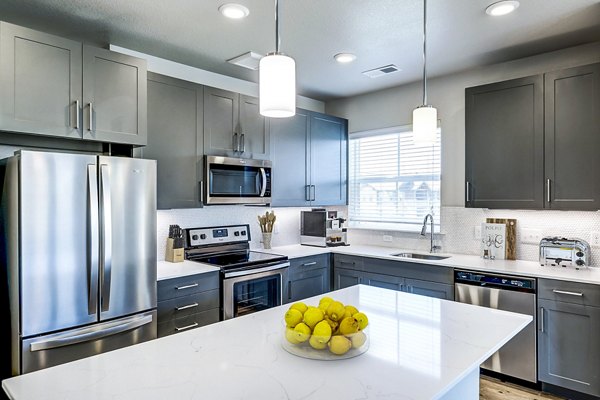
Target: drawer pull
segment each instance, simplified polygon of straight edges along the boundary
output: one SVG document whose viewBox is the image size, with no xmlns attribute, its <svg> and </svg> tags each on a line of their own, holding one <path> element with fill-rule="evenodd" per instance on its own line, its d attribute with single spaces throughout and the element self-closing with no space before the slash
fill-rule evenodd
<svg viewBox="0 0 600 400">
<path fill-rule="evenodd" d="M 565 291 L 553 289 L 553 292 L 558 294 L 562 294 L 574 296 L 582 297 L 584 293 L 576 292 Z"/>
<path fill-rule="evenodd" d="M 198 283 L 196 283 L 192 284 L 178 287 L 175 287 L 176 290 L 181 290 L 193 288 L 198 286 Z"/>
<path fill-rule="evenodd" d="M 179 307 L 176 307 L 176 310 L 179 311 L 191 308 L 198 307 L 199 305 L 198 303 L 195 303 L 191 304 Z"/>
<path fill-rule="evenodd" d="M 308 263 L 303 263 L 302 266 L 310 266 L 315 265 L 318 263 L 316 262 L 306 262 Z"/>
<path fill-rule="evenodd" d="M 341 266 L 342 265 L 346 264 L 347 265 L 354 265 L 356 264 L 353 260 L 352 262 L 348 261 L 340 261 Z"/>
<path fill-rule="evenodd" d="M 197 327 L 199 324 L 196 322 L 193 323 L 193 324 L 186 326 L 179 328 L 181 327 L 175 327 L 176 331 L 182 331 Z"/>
</svg>

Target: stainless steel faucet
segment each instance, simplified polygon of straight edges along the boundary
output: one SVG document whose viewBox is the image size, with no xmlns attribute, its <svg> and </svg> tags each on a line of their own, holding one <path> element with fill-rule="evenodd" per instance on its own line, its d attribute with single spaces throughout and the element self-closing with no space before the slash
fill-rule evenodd
<svg viewBox="0 0 600 400">
<path fill-rule="evenodd" d="M 424 219 L 423 224 L 420 235 L 425 236 L 426 234 L 427 228 L 427 224 L 428 218 L 430 221 L 430 253 L 434 253 L 437 249 L 438 250 L 442 248 L 439 246 L 435 246 L 434 243 L 434 219 L 432 214 L 427 214 Z"/>
</svg>

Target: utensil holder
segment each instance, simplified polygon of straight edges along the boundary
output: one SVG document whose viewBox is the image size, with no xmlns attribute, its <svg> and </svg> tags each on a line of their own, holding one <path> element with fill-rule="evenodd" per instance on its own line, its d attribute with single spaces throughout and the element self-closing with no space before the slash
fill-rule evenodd
<svg viewBox="0 0 600 400">
<path fill-rule="evenodd" d="M 262 233 L 262 235 L 263 241 L 262 239 L 264 249 L 271 249 L 271 245 L 272 233 Z"/>
<path fill-rule="evenodd" d="M 165 260 L 171 262 L 175 263 L 184 261 L 184 249 L 182 248 L 174 248 L 174 241 L 176 241 L 172 238 L 168 238 L 167 241 L 167 245 L 166 249 Z"/>
</svg>

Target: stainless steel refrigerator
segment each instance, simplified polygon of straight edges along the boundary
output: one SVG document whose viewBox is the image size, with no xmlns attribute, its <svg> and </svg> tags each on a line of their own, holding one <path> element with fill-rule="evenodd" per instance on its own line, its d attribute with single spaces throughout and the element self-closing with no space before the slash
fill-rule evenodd
<svg viewBox="0 0 600 400">
<path fill-rule="evenodd" d="M 0 175 L 3 179 L 2 206 L 3 251 L 2 262 L 6 271 L 11 323 L 11 362 L 13 375 L 25 373 L 156 338 L 156 162 L 151 160 L 23 150 L 0 162 Z"/>
</svg>

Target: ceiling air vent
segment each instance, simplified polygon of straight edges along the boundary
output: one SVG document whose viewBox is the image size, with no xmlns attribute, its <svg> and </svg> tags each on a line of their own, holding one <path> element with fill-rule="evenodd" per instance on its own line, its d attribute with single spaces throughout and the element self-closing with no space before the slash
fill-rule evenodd
<svg viewBox="0 0 600 400">
<path fill-rule="evenodd" d="M 258 69 L 260 59 L 263 57 L 261 54 L 251 51 L 248 52 L 233 58 L 229 59 L 227 62 L 249 69 L 254 70 Z"/>
<path fill-rule="evenodd" d="M 363 72 L 361 73 L 371 78 L 376 78 L 393 73 L 400 71 L 400 69 L 396 66 L 392 64 L 388 65 L 369 70 Z"/>
</svg>

